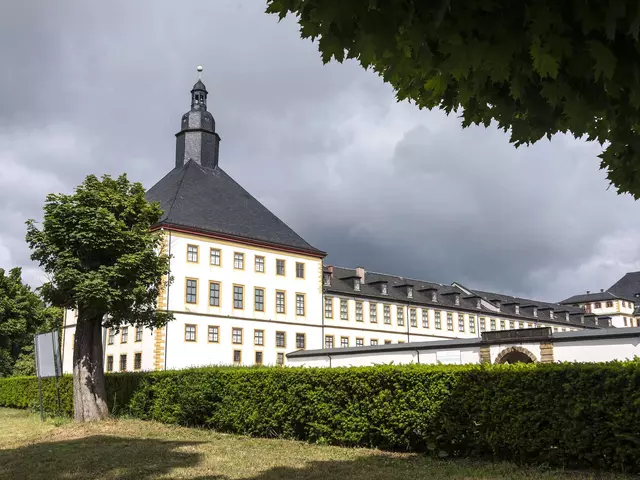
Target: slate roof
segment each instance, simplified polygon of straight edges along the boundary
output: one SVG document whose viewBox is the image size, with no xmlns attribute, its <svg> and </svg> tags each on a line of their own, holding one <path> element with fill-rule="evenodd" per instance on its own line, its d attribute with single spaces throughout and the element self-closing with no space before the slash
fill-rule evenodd
<svg viewBox="0 0 640 480">
<path fill-rule="evenodd" d="M 206 233 L 219 233 L 230 236 L 257 241 L 281 247 L 286 247 L 323 257 L 327 254 L 315 248 L 303 239 L 251 195 L 218 166 L 213 169 L 203 167 L 191 159 L 182 166 L 174 169 L 147 191 L 146 198 L 150 201 L 159 203 L 164 212 L 158 225 L 182 227 Z"/>
<path fill-rule="evenodd" d="M 566 299 L 561 301 L 560 303 L 564 304 L 585 303 L 607 301 L 621 299 L 627 300 L 626 296 L 617 295 L 609 291 L 605 291 L 603 292 L 598 292 L 594 293 L 584 294 L 575 295 Z"/>
<path fill-rule="evenodd" d="M 628 272 L 624 276 L 608 289 L 611 292 L 624 298 L 637 302 L 638 295 L 640 295 L 640 272 Z"/>
<path fill-rule="evenodd" d="M 359 292 L 354 291 L 352 284 L 345 278 L 356 276 L 355 269 L 334 266 L 331 286 L 324 286 L 326 293 L 374 298 L 381 302 L 413 303 L 413 304 L 453 310 L 463 310 L 476 315 L 513 319 L 517 321 L 537 321 L 561 326 L 572 325 L 596 328 L 594 316 L 586 315 L 582 309 L 556 303 L 545 302 L 478 290 L 473 290 L 457 284 L 450 285 L 367 271 Z M 383 296 L 375 282 L 388 281 L 388 294 Z M 433 303 L 429 292 L 419 292 L 427 288 L 436 288 L 438 293 L 437 303 Z M 413 299 L 408 299 L 405 290 L 399 287 L 408 284 L 414 285 Z M 460 306 L 455 305 L 455 296 L 446 293 L 460 293 Z M 533 316 L 533 309 L 525 306 L 537 306 L 538 316 Z M 515 303 L 520 304 L 520 314 L 515 313 Z M 478 309 L 476 296 L 484 300 Z M 569 322 L 566 321 L 564 311 L 570 313 Z M 554 318 L 550 319 L 550 309 L 554 310 Z M 332 267 L 324 267 L 326 272 Z M 501 302 L 499 309 L 496 300 Z M 585 323 L 580 322 L 584 315 Z"/>
</svg>

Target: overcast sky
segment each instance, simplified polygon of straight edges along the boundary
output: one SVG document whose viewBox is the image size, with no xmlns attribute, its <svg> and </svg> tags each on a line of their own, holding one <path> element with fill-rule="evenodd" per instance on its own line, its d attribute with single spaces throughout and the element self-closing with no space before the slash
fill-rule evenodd
<svg viewBox="0 0 640 480">
<path fill-rule="evenodd" d="M 458 281 L 468 286 L 555 301 L 576 293 L 608 287 L 627 271 L 640 270 L 640 223 L 636 221 L 640 206 L 630 196 L 617 196 L 598 167 L 599 146 L 561 136 L 517 151 L 497 128 L 461 128 L 458 118 L 396 102 L 391 88 L 355 63 L 323 65 L 314 43 L 300 39 L 295 19 L 279 20 L 264 13 L 264 0 L 148 1 L 4 1 L 0 7 L 0 267 L 22 266 L 27 281 L 37 287 L 43 276 L 32 262 L 24 239 L 26 218 L 38 218 L 47 192 L 70 192 L 87 174 L 126 173 L 149 188 L 174 166 L 175 137 L 182 113 L 187 112 L 198 63 L 205 67 L 203 79 L 210 93 L 208 104 L 222 139 L 219 165 L 315 247 L 329 252 L 328 263 L 414 277 L 444 283 Z"/>
</svg>

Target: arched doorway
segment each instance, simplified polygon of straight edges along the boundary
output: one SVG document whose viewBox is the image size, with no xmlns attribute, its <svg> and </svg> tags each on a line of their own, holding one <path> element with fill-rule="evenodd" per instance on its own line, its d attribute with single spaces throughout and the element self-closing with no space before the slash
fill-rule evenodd
<svg viewBox="0 0 640 480">
<path fill-rule="evenodd" d="M 497 357 L 495 363 L 498 364 L 530 363 L 534 363 L 538 361 L 533 354 L 528 350 L 524 348 L 520 347 L 509 347 L 502 351 Z"/>
</svg>

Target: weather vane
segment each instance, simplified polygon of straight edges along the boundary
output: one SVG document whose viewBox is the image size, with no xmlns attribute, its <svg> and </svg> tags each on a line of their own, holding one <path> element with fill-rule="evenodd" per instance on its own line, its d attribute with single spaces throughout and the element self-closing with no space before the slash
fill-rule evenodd
<svg viewBox="0 0 640 480">
<path fill-rule="evenodd" d="M 203 69 L 202 65 L 198 65 L 197 68 L 199 79 L 201 79 L 201 77 Z"/>
</svg>

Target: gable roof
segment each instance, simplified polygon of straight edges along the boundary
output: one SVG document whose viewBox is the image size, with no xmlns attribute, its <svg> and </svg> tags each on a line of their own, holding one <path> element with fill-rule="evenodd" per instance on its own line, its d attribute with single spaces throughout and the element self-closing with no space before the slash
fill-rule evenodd
<svg viewBox="0 0 640 480">
<path fill-rule="evenodd" d="M 581 294 L 573 296 L 561 301 L 560 303 L 565 304 L 584 303 L 606 301 L 614 300 L 619 299 L 626 299 L 626 297 L 624 296 L 617 295 L 609 291 L 605 291 L 603 292 L 598 292 L 586 294 Z"/>
<path fill-rule="evenodd" d="M 251 195 L 218 166 L 212 169 L 203 167 L 191 159 L 182 166 L 174 169 L 147 191 L 146 196 L 147 200 L 160 203 L 163 213 L 157 226 L 169 226 L 182 227 L 204 233 L 217 233 L 242 239 L 254 240 L 278 247 L 289 248 L 322 257 L 327 254 L 313 247 Z"/>
<path fill-rule="evenodd" d="M 640 272 L 627 272 L 624 276 L 608 289 L 611 292 L 624 298 L 631 299 L 637 302 L 637 295 L 640 294 Z"/>
</svg>

